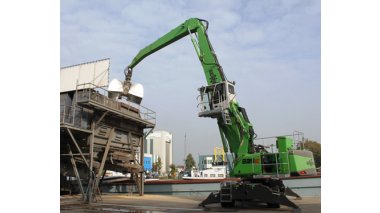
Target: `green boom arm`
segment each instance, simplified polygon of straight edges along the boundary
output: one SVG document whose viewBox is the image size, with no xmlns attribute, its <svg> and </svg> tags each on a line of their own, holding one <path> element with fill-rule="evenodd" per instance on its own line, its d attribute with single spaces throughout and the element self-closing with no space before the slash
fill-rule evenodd
<svg viewBox="0 0 380 213">
<path fill-rule="evenodd" d="M 196 33 L 197 37 L 197 41 L 195 38 L 191 37 L 193 43 L 204 70 L 208 85 L 221 82 L 226 80 L 221 66 L 220 66 L 216 56 L 210 43 L 206 32 L 208 25 L 207 21 L 195 18 L 191 18 L 182 24 L 160 38 L 148 46 L 144 48 L 139 52 L 128 66 L 125 72 L 128 71 L 128 73 L 126 73 L 127 81 L 130 81 L 132 73 L 133 68 L 146 57 L 161 49 L 186 36 L 192 33 Z M 205 27 L 202 22 L 206 23 Z"/>
<path fill-rule="evenodd" d="M 190 35 L 196 51 L 204 71 L 208 85 L 213 85 L 222 84 L 227 82 L 233 86 L 230 82 L 228 82 L 218 61 L 207 35 L 208 22 L 204 20 L 195 18 L 191 18 L 186 21 L 148 46 L 142 49 L 135 57 L 124 71 L 126 76 L 125 86 L 126 84 L 129 89 L 133 68 L 146 57 L 161 49 L 186 36 Z M 220 132 L 225 152 L 226 151 L 230 150 L 233 154 L 235 166 L 240 163 L 240 159 L 251 151 L 252 151 L 254 135 L 252 124 L 250 123 L 244 108 L 240 107 L 234 96 L 234 91 L 232 100 L 228 102 L 227 106 L 223 112 L 228 114 L 230 121 L 227 125 L 224 118 L 221 114 L 217 116 L 213 116 L 213 118 L 217 118 Z M 239 176 L 237 172 L 232 171 L 231 175 Z M 224 87 L 230 90 L 226 83 Z M 195 34 L 195 39 L 192 34 Z"/>
</svg>

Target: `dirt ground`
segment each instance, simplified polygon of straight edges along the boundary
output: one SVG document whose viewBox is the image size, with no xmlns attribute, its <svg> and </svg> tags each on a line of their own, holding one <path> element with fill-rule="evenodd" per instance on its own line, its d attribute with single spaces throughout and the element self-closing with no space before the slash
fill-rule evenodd
<svg viewBox="0 0 380 213">
<path fill-rule="evenodd" d="M 60 202 L 60 209 L 62 213 L 71 212 L 77 213 L 98 212 L 110 213 L 119 212 L 153 213 L 170 212 L 237 212 L 241 213 L 248 212 L 259 212 L 270 213 L 295 212 L 292 208 L 282 206 L 278 209 L 271 209 L 266 207 L 248 206 L 246 205 L 242 206 L 241 203 L 237 203 L 235 208 L 229 209 L 221 208 L 219 204 L 208 205 L 207 209 L 197 206 L 205 197 L 187 196 L 155 195 L 147 194 L 143 196 L 120 194 L 103 194 L 100 201 L 99 197 L 98 201 L 89 205 L 83 203 L 80 199 L 81 197 L 77 195 L 73 196 L 66 195 L 61 197 Z M 321 197 L 305 197 L 301 199 L 303 200 L 289 199 L 299 206 L 302 212 L 309 213 L 321 213 Z"/>
</svg>

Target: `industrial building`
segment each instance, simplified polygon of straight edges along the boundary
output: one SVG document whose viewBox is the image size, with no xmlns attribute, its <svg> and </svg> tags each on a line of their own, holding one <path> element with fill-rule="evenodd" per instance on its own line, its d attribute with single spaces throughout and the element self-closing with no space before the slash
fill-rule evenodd
<svg viewBox="0 0 380 213">
<path fill-rule="evenodd" d="M 152 172 L 152 165 L 153 167 L 152 163 L 153 165 L 152 160 L 152 154 L 150 154 L 144 153 L 144 171 L 149 172 L 149 173 Z"/>
<path fill-rule="evenodd" d="M 155 112 L 138 104 L 131 102 L 124 97 L 109 88 L 109 59 L 95 61 L 62 68 L 60 72 L 61 87 L 60 92 L 60 159 L 61 193 L 69 192 L 77 188 L 82 195 L 82 199 L 88 203 L 95 201 L 100 194 L 99 186 L 108 170 L 128 175 L 130 179 L 126 181 L 130 187 L 134 187 L 133 191 L 136 191 L 143 196 L 143 176 L 144 168 L 143 141 L 148 132 L 155 127 Z"/>
<path fill-rule="evenodd" d="M 167 174 L 170 170 L 169 166 L 173 163 L 172 156 L 172 134 L 166 131 L 154 131 L 147 136 L 145 142 L 144 147 L 144 152 L 152 155 L 152 163 L 156 163 L 158 161 L 158 157 L 162 158 L 161 159 L 161 163 L 162 167 L 160 171 L 163 175 Z"/>
</svg>

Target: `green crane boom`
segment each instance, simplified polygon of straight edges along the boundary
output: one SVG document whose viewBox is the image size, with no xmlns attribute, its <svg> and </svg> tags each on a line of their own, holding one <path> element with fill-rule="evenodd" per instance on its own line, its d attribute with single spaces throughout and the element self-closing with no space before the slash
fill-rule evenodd
<svg viewBox="0 0 380 213">
<path fill-rule="evenodd" d="M 140 51 L 124 71 L 126 79 L 124 83 L 124 92 L 128 98 L 128 93 L 131 83 L 133 68 L 146 57 L 182 38 L 189 35 L 202 65 L 207 82 L 207 86 L 199 88 L 200 96 L 198 97 L 199 117 L 208 117 L 216 119 L 225 152 L 230 151 L 232 154 L 233 168 L 230 172 L 230 176 L 235 177 L 240 177 L 243 181 L 239 183 L 227 181 L 222 184 L 221 189 L 217 194 L 211 193 L 208 198 L 199 205 L 203 206 L 207 204 L 220 202 L 224 206 L 233 206 L 236 199 L 240 200 L 250 201 L 254 203 L 266 203 L 272 207 L 279 207 L 279 205 L 286 205 L 297 209 L 298 207 L 286 198 L 285 191 L 291 192 L 291 189 L 286 189 L 279 177 L 289 176 L 292 171 L 298 174 L 305 174 L 311 171 L 315 171 L 312 167 L 313 161 L 312 156 L 308 151 L 298 150 L 292 151 L 293 142 L 290 138 L 282 137 L 278 137 L 276 142 L 279 153 L 268 153 L 263 146 L 253 144 L 256 135 L 246 113 L 245 109 L 239 106 L 234 89 L 235 83 L 227 80 L 227 79 L 212 47 L 207 34 L 208 22 L 204 20 L 196 18 L 191 18 L 186 21 Z"/>
<path fill-rule="evenodd" d="M 139 51 L 139 52 L 128 66 L 126 71 L 131 75 L 133 68 L 146 57 L 182 38 L 190 34 L 195 33 L 197 36 L 197 40 L 192 37 L 192 41 L 193 43 L 204 70 L 206 78 L 208 84 L 212 84 L 224 81 L 226 80 L 221 66 L 220 66 L 216 56 L 210 43 L 206 32 L 208 27 L 208 21 L 195 18 L 191 18 L 179 26 L 169 32 L 151 44 Z M 206 26 L 202 24 L 206 22 Z"/>
<path fill-rule="evenodd" d="M 184 37 L 190 35 L 191 39 L 203 68 L 208 86 L 201 88 L 201 94 L 202 102 L 205 102 L 203 98 L 209 98 L 205 107 L 209 110 L 203 112 L 200 116 L 216 118 L 218 120 L 218 124 L 225 151 L 229 150 L 234 154 L 235 164 L 239 162 L 240 157 L 252 150 L 253 144 L 254 133 L 252 125 L 249 121 L 244 108 L 240 107 L 236 99 L 234 92 L 234 83 L 229 82 L 226 77 L 209 40 L 207 33 L 208 22 L 204 20 L 196 18 L 191 18 L 172 30 L 141 50 L 139 52 L 125 70 L 126 76 L 126 84 L 130 84 L 133 68 L 146 57 Z M 232 171 L 231 176 L 240 176 L 244 173 L 237 174 Z M 204 96 L 206 93 L 207 97 Z"/>
</svg>

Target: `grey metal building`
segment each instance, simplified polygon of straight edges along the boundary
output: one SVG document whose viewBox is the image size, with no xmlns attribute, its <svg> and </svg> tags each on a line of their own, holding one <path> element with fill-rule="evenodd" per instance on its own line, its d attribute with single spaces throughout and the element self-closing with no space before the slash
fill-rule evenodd
<svg viewBox="0 0 380 213">
<path fill-rule="evenodd" d="M 136 190 L 139 194 L 143 196 L 143 163 L 144 159 L 143 150 L 143 140 L 147 133 L 155 127 L 155 112 L 140 105 L 128 101 L 124 98 L 120 99 L 108 98 L 112 97 L 103 84 L 96 83 L 97 76 L 103 75 L 109 69 L 109 59 L 77 65 L 61 69 L 60 117 L 60 133 L 61 191 L 72 190 L 73 182 L 69 180 L 75 179 L 76 186 L 82 195 L 83 200 L 89 203 L 93 202 L 100 194 L 100 185 L 107 170 L 115 171 L 130 174 L 127 181 L 132 191 Z M 67 84 L 67 80 L 72 80 L 76 78 L 76 84 L 68 83 L 75 85 L 75 89 L 71 85 L 62 90 L 62 84 Z M 68 75 L 75 75 L 70 77 L 62 76 L 63 71 Z M 86 72 L 87 79 L 81 79 Z M 108 72 L 106 77 L 108 82 Z M 98 70 L 97 74 L 94 70 Z"/>
</svg>

